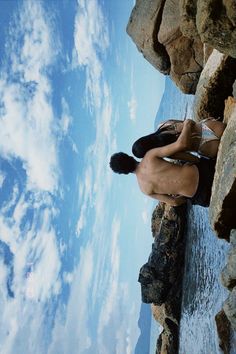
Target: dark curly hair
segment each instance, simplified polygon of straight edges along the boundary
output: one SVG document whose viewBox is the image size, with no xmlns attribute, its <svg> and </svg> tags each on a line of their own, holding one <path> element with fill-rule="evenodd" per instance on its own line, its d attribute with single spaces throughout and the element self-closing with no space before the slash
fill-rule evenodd
<svg viewBox="0 0 236 354">
<path fill-rule="evenodd" d="M 120 174 L 126 174 L 134 172 L 137 166 L 138 162 L 132 157 L 124 153 L 120 152 L 112 155 L 110 159 L 110 166 L 113 171 Z"/>
<path fill-rule="evenodd" d="M 132 151 L 134 155 L 135 156 L 139 158 L 143 158 L 147 151 L 151 150 L 151 149 L 164 146 L 172 143 L 176 141 L 178 137 L 174 134 L 167 131 L 161 130 L 158 129 L 156 132 L 146 136 L 142 137 L 136 141 L 135 142 L 132 147 Z"/>
</svg>

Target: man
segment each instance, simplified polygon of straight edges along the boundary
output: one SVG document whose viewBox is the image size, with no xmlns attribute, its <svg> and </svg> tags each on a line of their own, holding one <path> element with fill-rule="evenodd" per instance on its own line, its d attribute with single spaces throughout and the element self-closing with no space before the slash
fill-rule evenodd
<svg viewBox="0 0 236 354">
<path fill-rule="evenodd" d="M 214 174 L 214 163 L 209 160 L 201 159 L 198 164 L 192 164 L 186 163 L 183 165 L 178 165 L 167 161 L 162 157 L 172 156 L 180 151 L 184 151 L 185 147 L 183 142 L 180 137 L 176 142 L 165 146 L 152 149 L 148 151 L 140 162 L 136 161 L 133 157 L 123 153 L 114 154 L 111 158 L 110 162 L 110 166 L 114 172 L 126 174 L 131 173 L 135 173 L 140 188 L 143 193 L 153 198 L 171 205 L 176 206 L 183 204 L 190 198 L 194 204 L 205 206 L 209 206 L 212 185 Z"/>
</svg>

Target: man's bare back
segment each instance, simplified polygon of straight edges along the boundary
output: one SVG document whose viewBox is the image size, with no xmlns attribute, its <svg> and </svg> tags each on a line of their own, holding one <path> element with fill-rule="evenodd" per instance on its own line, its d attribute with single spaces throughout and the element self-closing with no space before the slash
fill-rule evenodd
<svg viewBox="0 0 236 354">
<path fill-rule="evenodd" d="M 172 205 L 179 205 L 186 201 L 186 197 L 189 198 L 193 197 L 197 190 L 199 177 L 197 167 L 194 165 L 186 164 L 182 166 L 170 163 L 157 156 L 158 148 L 148 151 L 137 167 L 135 171 L 139 186 L 143 193 L 154 198 Z"/>
</svg>

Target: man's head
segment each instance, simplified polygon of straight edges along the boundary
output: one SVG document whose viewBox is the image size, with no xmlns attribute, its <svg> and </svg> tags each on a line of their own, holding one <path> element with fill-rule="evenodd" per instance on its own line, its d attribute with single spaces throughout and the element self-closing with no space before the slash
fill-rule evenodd
<svg viewBox="0 0 236 354">
<path fill-rule="evenodd" d="M 112 155 L 110 161 L 110 166 L 113 171 L 120 174 L 126 174 L 134 172 L 138 164 L 138 162 L 132 157 L 124 153 L 120 152 Z"/>
</svg>

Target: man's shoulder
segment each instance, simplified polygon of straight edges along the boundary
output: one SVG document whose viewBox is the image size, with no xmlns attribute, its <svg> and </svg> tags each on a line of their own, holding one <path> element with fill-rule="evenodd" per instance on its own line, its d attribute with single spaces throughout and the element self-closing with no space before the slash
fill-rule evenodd
<svg viewBox="0 0 236 354">
<path fill-rule="evenodd" d="M 143 159 L 145 161 L 153 161 L 154 159 L 157 160 L 161 160 L 159 161 L 163 160 L 162 158 L 158 157 L 155 151 L 155 149 L 152 149 L 148 151 L 145 155 Z"/>
</svg>

